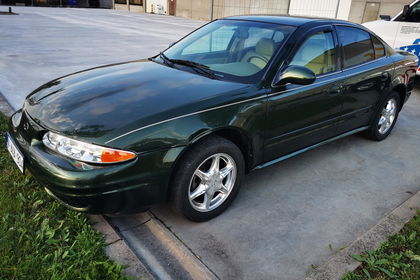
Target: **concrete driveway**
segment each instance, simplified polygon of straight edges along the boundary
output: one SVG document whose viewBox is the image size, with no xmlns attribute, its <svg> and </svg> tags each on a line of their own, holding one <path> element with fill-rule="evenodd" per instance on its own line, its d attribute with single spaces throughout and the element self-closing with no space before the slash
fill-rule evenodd
<svg viewBox="0 0 420 280">
<path fill-rule="evenodd" d="M 420 190 L 420 109 L 420 90 L 416 89 L 412 97 L 402 112 L 392 135 L 386 140 L 379 143 L 367 140 L 357 135 L 345 138 L 246 176 L 243 187 L 236 200 L 226 213 L 206 223 L 192 223 L 174 214 L 164 205 L 151 210 L 209 269 L 222 279 L 302 279 L 312 266 L 318 265 L 372 227 L 382 217 Z M 26 94 L 39 85 L 58 76 L 97 65 L 147 57 L 152 55 L 203 23 L 185 19 L 103 10 L 36 8 L 16 8 L 17 16 L 0 16 L 0 90 L 15 109 L 20 107 Z"/>
<path fill-rule="evenodd" d="M 166 16 L 139 14 L 132 14 L 120 11 L 100 9 L 71 9 L 32 7 L 13 7 L 13 11 L 20 15 L 0 15 L 0 90 L 15 109 L 21 106 L 26 95 L 42 84 L 60 76 L 81 70 L 102 65 L 150 57 L 167 48 L 170 43 L 178 40 L 206 22 Z M 6 10 L 6 6 L 0 6 L 0 10 Z"/>
</svg>

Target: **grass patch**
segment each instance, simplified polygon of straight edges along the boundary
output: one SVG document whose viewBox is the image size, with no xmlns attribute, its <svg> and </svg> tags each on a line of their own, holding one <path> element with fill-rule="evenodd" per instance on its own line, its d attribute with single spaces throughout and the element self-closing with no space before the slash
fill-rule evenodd
<svg viewBox="0 0 420 280">
<path fill-rule="evenodd" d="M 389 240 L 381 245 L 377 250 L 368 252 L 364 254 L 351 256 L 362 263 L 355 271 L 347 273 L 342 280 L 376 279 L 390 279 L 413 280 L 420 280 L 420 212 L 419 210 L 412 220 L 404 226 L 402 230 L 397 234 L 389 238 Z"/>
<path fill-rule="evenodd" d="M 123 274 L 123 267 L 109 260 L 103 250 L 105 246 L 104 236 L 91 227 L 87 218 L 84 214 L 79 213 L 68 210 L 48 196 L 40 185 L 34 181 L 31 175 L 21 175 L 5 148 L 5 139 L 0 136 L 0 279 L 120 279 L 127 279 Z M 7 131 L 6 118 L 0 113 L 0 133 L 2 134 Z"/>
</svg>

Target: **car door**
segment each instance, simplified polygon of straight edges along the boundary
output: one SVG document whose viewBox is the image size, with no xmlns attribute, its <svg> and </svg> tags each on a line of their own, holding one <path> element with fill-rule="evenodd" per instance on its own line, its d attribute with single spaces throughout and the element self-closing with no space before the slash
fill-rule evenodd
<svg viewBox="0 0 420 280">
<path fill-rule="evenodd" d="M 387 56 L 385 47 L 378 38 L 364 30 L 355 27 L 345 26 L 336 26 L 338 37 L 342 51 L 342 56 L 343 74 L 345 74 L 345 79 L 343 82 L 343 109 L 341 118 L 338 127 L 338 133 L 342 133 L 363 127 L 369 124 L 370 119 L 376 111 L 377 106 L 380 101 L 388 91 L 391 84 L 391 79 L 393 68 L 393 62 L 391 58 Z"/>
<path fill-rule="evenodd" d="M 336 123 L 340 115 L 342 103 L 341 89 L 342 77 L 339 64 L 337 39 L 331 26 L 324 26 L 312 30 L 298 40 L 301 44 L 296 46 L 292 54 L 284 63 L 283 70 L 288 66 L 295 65 L 307 67 L 316 74 L 316 79 L 311 85 L 302 85 L 288 84 L 278 87 L 273 87 L 268 95 L 267 122 L 265 150 L 265 160 L 269 161 L 281 156 L 294 152 L 332 137 L 336 135 Z"/>
</svg>

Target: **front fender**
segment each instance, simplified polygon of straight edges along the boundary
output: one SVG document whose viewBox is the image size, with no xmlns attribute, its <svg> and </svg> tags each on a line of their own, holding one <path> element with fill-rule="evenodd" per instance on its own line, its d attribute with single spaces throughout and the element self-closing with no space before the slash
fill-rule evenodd
<svg viewBox="0 0 420 280">
<path fill-rule="evenodd" d="M 222 129 L 231 128 L 246 133 L 247 137 L 254 143 L 263 143 L 263 134 L 265 126 L 266 112 L 266 95 L 264 93 L 242 101 L 225 105 L 208 110 L 187 115 L 174 119 L 144 128 L 119 138 L 112 142 L 112 146 L 120 147 L 138 152 L 146 152 L 158 149 L 177 147 L 184 146 L 188 146 L 209 134 Z M 257 149 L 262 147 L 256 147 Z"/>
</svg>

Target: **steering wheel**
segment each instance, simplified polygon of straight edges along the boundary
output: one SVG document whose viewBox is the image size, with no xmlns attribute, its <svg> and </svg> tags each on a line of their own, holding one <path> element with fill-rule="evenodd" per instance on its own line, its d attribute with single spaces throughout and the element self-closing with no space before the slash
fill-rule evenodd
<svg viewBox="0 0 420 280">
<path fill-rule="evenodd" d="M 262 60 L 266 65 L 268 63 L 268 59 L 264 57 L 255 55 L 252 56 L 247 59 L 247 62 L 251 63 L 251 60 L 255 58 Z"/>
</svg>

